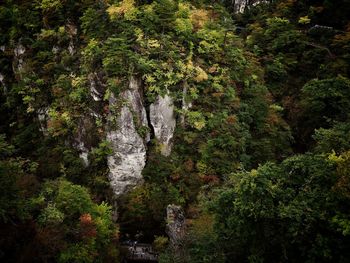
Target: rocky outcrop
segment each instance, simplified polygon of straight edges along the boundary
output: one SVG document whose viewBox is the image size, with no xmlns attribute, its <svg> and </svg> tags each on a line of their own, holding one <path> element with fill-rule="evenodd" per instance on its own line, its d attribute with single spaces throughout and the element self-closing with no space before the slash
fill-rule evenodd
<svg viewBox="0 0 350 263">
<path fill-rule="evenodd" d="M 146 133 L 142 138 L 138 131 L 143 126 L 148 127 L 146 112 L 142 101 L 141 81 L 133 76 L 130 81 L 129 88 L 123 92 L 120 97 L 122 101 L 122 106 L 117 116 L 110 116 L 111 118 L 115 117 L 115 123 L 110 121 L 109 130 L 107 134 L 107 138 L 114 153 L 108 157 L 109 177 L 115 196 L 118 197 L 137 185 L 143 182 L 142 174 L 141 174 L 146 162 L 146 141 L 149 140 L 149 133 Z M 110 108 L 116 107 L 116 105 L 121 102 L 112 95 L 109 102 Z"/>
<path fill-rule="evenodd" d="M 191 107 L 192 107 L 192 103 L 188 100 L 188 85 L 186 81 L 183 85 L 182 103 L 182 115 L 180 117 L 180 122 L 183 128 L 184 126 L 185 128 L 185 118 L 186 114 Z"/>
<path fill-rule="evenodd" d="M 23 58 L 26 51 L 26 48 L 20 43 L 18 43 L 14 49 L 13 69 L 13 72 L 17 74 L 20 74 L 24 67 L 24 58 Z"/>
<path fill-rule="evenodd" d="M 57 54 L 59 53 L 60 49 L 60 47 L 56 45 L 55 44 L 52 48 L 52 53 L 56 55 Z"/>
<path fill-rule="evenodd" d="M 78 151 L 79 155 L 83 162 L 86 167 L 90 165 L 88 157 L 92 147 L 96 147 L 99 140 L 99 135 L 98 129 L 96 126 L 96 119 L 100 119 L 102 117 L 97 113 L 90 109 L 78 122 L 77 128 L 73 134 L 73 147 Z"/>
<path fill-rule="evenodd" d="M 0 71 L 0 87 L 2 86 L 3 91 L 6 96 L 7 91 L 7 87 L 5 81 L 5 77 Z M 0 45 L 0 50 L 3 52 L 5 52 L 6 47 L 3 44 L 1 47 Z"/>
<path fill-rule="evenodd" d="M 146 163 L 146 159 L 147 143 L 150 139 L 149 127 L 147 115 L 143 102 L 143 93 L 142 91 L 141 78 L 131 77 L 128 89 L 124 91 L 119 95 L 118 99 L 112 95 L 109 102 L 110 109 L 109 124 L 107 138 L 114 153 L 108 157 L 109 177 L 113 191 L 117 198 L 136 186 L 143 182 L 142 171 Z M 150 105 L 149 118 L 154 131 L 154 135 L 161 145 L 161 153 L 166 156 L 170 156 L 173 136 L 176 124 L 173 101 L 168 93 L 164 96 L 158 96 L 155 102 Z M 115 113 L 111 113 L 116 106 Z"/>
<path fill-rule="evenodd" d="M 147 131 L 149 126 L 148 123 L 146 110 L 143 104 L 143 94 L 141 81 L 142 80 L 135 77 L 131 77 L 129 85 L 129 89 L 123 92 L 121 96 L 124 101 L 126 101 L 127 105 L 126 105 L 132 113 L 135 118 L 134 119 L 135 124 L 139 130 L 143 127 L 147 129 Z M 147 142 L 150 140 L 150 133 L 146 131 L 144 138 Z"/>
<path fill-rule="evenodd" d="M 255 6 L 261 3 L 267 3 L 270 1 L 266 0 L 234 0 L 232 1 L 234 12 L 237 13 L 242 13 L 246 10 L 245 9 L 250 7 L 251 6 Z"/>
<path fill-rule="evenodd" d="M 89 156 L 89 150 L 85 145 L 83 141 L 77 141 L 77 144 L 74 145 L 77 150 L 79 151 L 79 156 L 82 160 L 85 166 L 87 167 L 89 164 L 88 154 Z"/>
<path fill-rule="evenodd" d="M 181 251 L 182 246 L 185 236 L 185 219 L 184 212 L 181 206 L 174 205 L 172 204 L 173 205 L 168 205 L 167 210 L 167 219 L 166 232 L 169 238 L 170 247 L 175 253 L 173 254 L 178 255 L 182 252 Z"/>
<path fill-rule="evenodd" d="M 65 24 L 65 29 L 70 39 L 69 45 L 68 46 L 68 50 L 69 54 L 73 56 L 76 52 L 75 41 L 75 39 L 77 35 L 78 29 L 77 31 L 77 26 L 69 21 L 68 21 L 66 25 Z"/>
<path fill-rule="evenodd" d="M 47 126 L 49 119 L 49 109 L 48 107 L 44 107 L 37 110 L 37 115 L 40 127 L 40 131 L 46 136 L 48 136 L 48 130 Z"/>
<path fill-rule="evenodd" d="M 95 71 L 94 73 L 90 73 L 88 76 L 88 80 L 90 85 L 90 94 L 94 100 L 95 101 L 101 101 L 103 97 L 103 91 L 105 86 L 100 79 L 97 73 Z"/>
<path fill-rule="evenodd" d="M 233 4 L 233 8 L 235 13 L 243 13 L 248 3 L 248 0 L 235 0 Z"/>
<path fill-rule="evenodd" d="M 0 73 L 0 83 L 3 89 L 3 92 L 6 96 L 7 92 L 7 87 L 5 82 L 5 78 L 3 74 Z"/>
<path fill-rule="evenodd" d="M 152 126 L 154 130 L 154 134 L 161 146 L 161 154 L 165 156 L 169 156 L 171 152 L 172 144 L 172 140 L 174 132 L 176 126 L 176 122 L 174 112 L 174 107 L 173 100 L 168 93 L 164 96 L 158 96 L 155 102 L 150 105 L 150 121 Z"/>
</svg>

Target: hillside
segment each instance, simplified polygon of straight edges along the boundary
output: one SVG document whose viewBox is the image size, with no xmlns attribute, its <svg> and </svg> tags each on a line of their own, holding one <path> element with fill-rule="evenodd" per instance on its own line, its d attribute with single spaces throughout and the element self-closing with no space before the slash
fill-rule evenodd
<svg viewBox="0 0 350 263">
<path fill-rule="evenodd" d="M 0 5 L 0 262 L 125 262 L 125 249 L 140 241 L 143 245 L 138 251 L 154 250 L 160 263 L 249 262 L 349 262 L 350 252 L 350 1 L 308 0 L 265 1 L 153 0 L 4 0 Z"/>
</svg>

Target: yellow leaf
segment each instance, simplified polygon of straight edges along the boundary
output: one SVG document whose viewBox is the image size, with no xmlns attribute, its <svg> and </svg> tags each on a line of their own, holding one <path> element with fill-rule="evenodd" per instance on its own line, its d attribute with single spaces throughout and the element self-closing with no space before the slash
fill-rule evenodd
<svg viewBox="0 0 350 263">
<path fill-rule="evenodd" d="M 194 79 L 196 82 L 200 82 L 204 81 L 208 79 L 208 75 L 207 74 L 201 67 L 198 66 L 196 67 L 197 75 Z"/>
</svg>

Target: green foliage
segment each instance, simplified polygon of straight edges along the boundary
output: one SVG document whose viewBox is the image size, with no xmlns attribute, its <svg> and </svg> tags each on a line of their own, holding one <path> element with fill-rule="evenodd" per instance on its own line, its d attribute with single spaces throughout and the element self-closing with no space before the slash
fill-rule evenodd
<svg viewBox="0 0 350 263">
<path fill-rule="evenodd" d="M 205 119 L 201 112 L 195 111 L 189 111 L 186 115 L 188 123 L 194 128 L 198 130 L 202 130 L 205 127 L 206 123 Z"/>
<path fill-rule="evenodd" d="M 108 141 L 102 141 L 98 146 L 98 147 L 92 149 L 91 153 L 95 161 L 98 162 L 98 163 L 103 161 L 106 160 L 107 156 L 111 154 L 112 153 L 112 149 L 111 149 Z"/>
<path fill-rule="evenodd" d="M 38 223 L 42 225 L 50 225 L 48 224 L 56 225 L 62 223 L 64 219 L 64 213 L 63 213 L 54 206 L 56 205 L 48 204 L 49 205 L 45 208 L 43 210 L 38 219 Z"/>
<path fill-rule="evenodd" d="M 349 176 L 350 166 L 350 151 L 348 150 L 338 155 L 338 156 L 334 153 L 329 156 L 329 160 L 335 163 L 337 167 L 336 171 L 337 177 L 337 181 L 333 188 L 333 189 L 337 194 L 340 200 L 344 202 L 348 201 L 350 197 L 350 183 L 349 185 L 350 180 Z M 331 221 L 338 232 L 342 233 L 343 236 L 348 236 L 350 227 L 350 217 L 347 211 L 339 209 L 336 212 Z"/>
<path fill-rule="evenodd" d="M 267 28 L 264 34 L 265 41 L 271 41 L 271 42 L 268 48 L 274 52 L 290 52 L 297 48 L 302 48 L 301 44 L 302 36 L 298 31 L 294 29 L 292 24 L 287 19 L 275 17 L 273 18 L 268 18 L 266 22 L 267 22 Z"/>
<path fill-rule="evenodd" d="M 1 193 L 0 198 L 0 221 L 5 224 L 9 221 L 16 220 L 23 220 L 28 219 L 29 215 L 28 210 L 29 208 L 25 198 L 29 197 L 35 189 L 36 186 L 36 181 L 33 175 L 37 168 L 37 163 L 34 163 L 29 160 L 16 156 L 15 155 L 15 149 L 13 145 L 8 144 L 4 135 L 0 133 L 0 189 Z M 26 187 L 31 185 L 34 189 L 26 189 Z"/>
<path fill-rule="evenodd" d="M 336 183 L 336 176 L 333 164 L 323 157 L 315 155 L 300 155 L 285 160 L 281 165 L 267 164 L 249 172 L 244 172 L 233 175 L 230 182 L 225 189 L 220 191 L 212 204 L 212 208 L 215 213 L 216 227 L 224 252 L 235 251 L 231 258 L 254 262 L 258 258 L 263 262 L 276 262 L 287 259 L 292 262 L 302 259 L 312 262 L 316 260 L 326 262 L 330 260 L 345 261 L 348 240 L 345 236 L 339 235 L 334 225 L 334 210 L 343 211 L 343 204 L 332 190 Z M 334 247 L 333 242 L 341 245 Z"/>
<path fill-rule="evenodd" d="M 343 121 L 347 119 L 350 111 L 350 80 L 341 76 L 332 79 L 316 80 L 312 80 L 305 85 L 302 90 L 303 94 L 303 101 L 302 101 L 307 117 L 311 119 L 310 116 L 312 116 L 312 120 L 308 120 L 308 123 L 317 128 L 323 126 L 323 128 L 328 121 Z"/>
<path fill-rule="evenodd" d="M 42 10 L 47 12 L 52 11 L 56 11 L 61 8 L 62 8 L 62 1 L 60 0 L 53 0 L 55 1 L 47 0 L 41 0 L 39 4 L 40 4 L 40 8 L 44 9 Z"/>
<path fill-rule="evenodd" d="M 298 24 L 308 24 L 312 21 L 311 20 L 308 16 L 303 16 L 305 17 L 300 17 L 298 22 L 300 23 Z"/>
<path fill-rule="evenodd" d="M 154 249 L 159 253 L 164 252 L 167 247 L 169 241 L 167 237 L 163 236 L 156 236 L 154 240 L 153 245 Z"/>
<path fill-rule="evenodd" d="M 175 21 L 175 30 L 179 35 L 182 34 L 187 35 L 191 33 L 193 29 L 193 26 L 189 18 L 177 18 Z"/>
<path fill-rule="evenodd" d="M 52 181 L 47 181 L 44 185 L 39 196 L 33 200 L 33 203 L 40 207 L 40 212 L 38 219 L 40 226 L 44 231 L 52 227 L 58 228 L 60 230 L 63 240 L 66 244 L 66 248 L 59 250 L 58 262 L 96 262 L 98 257 L 107 258 L 109 254 L 104 255 L 105 251 L 109 249 L 109 245 L 113 244 L 114 235 L 116 234 L 116 228 L 112 221 L 111 207 L 105 203 L 98 205 L 93 202 L 87 189 L 81 186 L 73 184 L 62 178 Z"/>
<path fill-rule="evenodd" d="M 156 236 L 155 245 L 161 253 L 159 262 L 346 262 L 349 256 L 349 120 L 350 105 L 349 50 L 348 1 L 270 1 L 249 7 L 244 14 L 230 14 L 223 6 L 233 9 L 232 1 L 125 0 L 111 1 L 36 0 L 32 1 L 4 1 L 0 7 L 0 135 L 0 155 L 0 247 L 6 261 L 23 261 L 33 258 L 40 262 L 114 262 L 118 259 L 117 230 L 111 218 L 113 208 L 105 201 L 112 200 L 108 177 L 107 157 L 113 152 L 105 140 L 109 124 L 118 116 L 120 107 L 126 100 L 119 95 L 127 88 L 131 75 L 142 79 L 143 105 L 147 108 L 159 95 L 172 97 L 178 122 L 172 143 L 172 154 L 167 157 L 159 156 L 159 143 L 153 137 L 147 145 L 147 162 L 143 174 L 145 182 L 117 201 L 122 234 L 142 229 L 149 241 Z M 182 258 L 165 248 L 165 208 L 170 203 L 179 204 L 188 210 L 189 226 Z M 191 207 L 198 205 L 198 196 L 211 198 L 211 215 L 204 210 L 191 214 Z M 79 155 L 81 141 L 89 151 L 89 166 L 84 165 Z M 135 113 L 134 121 L 138 134 L 142 137 L 153 130 L 140 124 Z M 101 101 L 93 99 L 93 88 L 100 93 Z M 108 105 L 111 99 L 116 100 L 115 108 Z"/>
<path fill-rule="evenodd" d="M 95 259 L 97 252 L 94 248 L 94 243 L 90 244 L 78 243 L 76 244 L 72 244 L 62 253 L 61 254 L 58 260 L 58 262 L 63 262 L 61 263 L 68 262 L 74 262 L 78 263 L 79 262 L 90 263 L 95 262 Z"/>
<path fill-rule="evenodd" d="M 316 142 L 315 151 L 321 153 L 329 153 L 333 151 L 340 153 L 344 152 L 349 149 L 350 133 L 350 124 L 346 122 L 340 122 L 334 124 L 331 128 L 327 129 L 323 128 L 317 129 L 313 137 Z"/>
<path fill-rule="evenodd" d="M 83 16 L 80 17 L 82 30 L 83 30 L 84 34 L 91 38 L 99 38 L 104 36 L 103 32 L 105 32 L 106 28 L 106 23 L 103 21 L 107 19 L 105 13 L 95 9 L 91 7 L 88 7 L 84 12 Z"/>
<path fill-rule="evenodd" d="M 194 220 L 190 228 L 190 237 L 186 245 L 189 246 L 188 252 L 189 256 L 188 262 L 219 262 L 217 263 L 224 262 L 225 258 L 220 247 L 220 245 L 217 241 L 217 237 L 214 231 L 213 218 L 204 211 L 202 211 L 202 215 Z"/>
<path fill-rule="evenodd" d="M 55 201 L 57 208 L 61 210 L 65 214 L 70 217 L 75 217 L 84 213 L 86 213 L 92 209 L 93 204 L 91 200 L 87 191 L 82 187 L 77 185 L 73 185 L 67 181 L 63 181 L 59 183 L 58 193 Z"/>
</svg>

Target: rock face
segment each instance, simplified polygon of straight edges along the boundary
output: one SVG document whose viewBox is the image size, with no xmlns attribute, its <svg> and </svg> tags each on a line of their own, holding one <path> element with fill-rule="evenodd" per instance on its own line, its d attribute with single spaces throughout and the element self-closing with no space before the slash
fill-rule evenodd
<svg viewBox="0 0 350 263">
<path fill-rule="evenodd" d="M 248 0 L 235 0 L 233 6 L 234 4 L 234 12 L 237 13 L 243 13 L 245 9 L 248 4 Z"/>
<path fill-rule="evenodd" d="M 148 127 L 146 112 L 142 102 L 141 89 L 141 81 L 132 76 L 128 89 L 122 93 L 120 97 L 124 100 L 124 102 L 119 114 L 116 118 L 116 123 L 111 125 L 109 132 L 107 134 L 107 139 L 110 143 L 113 153 L 113 154 L 108 157 L 108 165 L 110 170 L 109 177 L 115 196 L 118 197 L 143 181 L 142 175 L 141 173 L 145 165 L 146 159 L 146 141 L 149 140 L 149 132 L 143 139 L 138 132 L 138 128 L 144 126 Z M 112 107 L 116 106 L 118 102 L 114 96 L 112 96 L 109 103 L 111 108 Z"/>
<path fill-rule="evenodd" d="M 170 242 L 170 247 L 174 250 L 175 254 L 179 254 L 181 251 L 181 246 L 182 246 L 185 235 L 185 219 L 184 212 L 181 206 L 172 205 L 168 205 L 167 210 L 167 219 L 166 232 L 169 238 Z"/>
<path fill-rule="evenodd" d="M 161 145 L 161 154 L 165 156 L 169 156 L 171 152 L 172 144 L 172 140 L 174 132 L 176 126 L 176 122 L 174 114 L 174 108 L 173 99 L 167 94 L 163 97 L 158 94 L 156 101 L 150 105 L 150 120 L 153 127 L 155 136 Z"/>
<path fill-rule="evenodd" d="M 182 106 L 182 108 L 183 113 L 180 117 L 180 122 L 183 128 L 185 125 L 185 116 L 187 111 L 192 107 L 192 103 L 188 101 L 188 86 L 186 82 L 185 82 L 183 86 Z"/>
<path fill-rule="evenodd" d="M 48 107 L 44 107 L 37 110 L 37 116 L 39 121 L 40 127 L 40 131 L 46 136 L 48 136 L 48 132 L 47 125 L 49 118 L 49 109 Z"/>
<path fill-rule="evenodd" d="M 5 79 L 4 75 L 0 73 L 0 84 L 2 85 L 4 94 L 7 94 L 7 87 L 5 81 Z"/>
<path fill-rule="evenodd" d="M 78 29 L 77 31 L 77 26 L 69 21 L 68 21 L 66 25 L 65 24 L 65 29 L 67 32 L 69 36 L 70 40 L 68 48 L 68 51 L 70 55 L 74 55 L 76 52 L 75 43 L 74 45 L 75 39 L 77 35 Z"/>
<path fill-rule="evenodd" d="M 95 101 L 101 101 L 103 97 L 103 90 L 100 89 L 105 87 L 104 86 L 104 85 L 95 71 L 94 73 L 90 73 L 88 76 L 88 80 L 90 85 L 90 94 L 94 100 Z"/>
<path fill-rule="evenodd" d="M 74 137 L 73 147 L 78 150 L 79 154 L 79 156 L 82 160 L 84 164 L 87 167 L 89 165 L 89 161 L 88 156 L 90 151 L 88 146 L 89 134 L 90 136 L 94 134 L 92 128 L 92 121 L 91 116 L 85 116 L 84 118 L 80 120 L 78 128 L 76 133 Z"/>
<path fill-rule="evenodd" d="M 242 13 L 246 10 L 244 9 L 251 7 L 249 6 L 254 6 L 258 4 L 263 3 L 270 2 L 266 0 L 234 0 L 232 1 L 234 10 L 235 13 Z"/>
<path fill-rule="evenodd" d="M 148 130 L 149 124 L 148 126 L 147 114 L 145 108 L 143 104 L 143 99 L 142 88 L 141 79 L 138 79 L 134 77 L 133 76 L 130 80 L 129 89 L 123 92 L 121 96 L 127 103 L 128 108 L 133 112 L 131 113 L 135 116 L 134 121 L 136 122 L 135 124 L 139 127 L 137 128 L 146 127 Z M 148 142 L 150 140 L 150 136 L 149 132 L 146 132 L 145 137 L 144 139 Z"/>
<path fill-rule="evenodd" d="M 0 84 L 1 84 L 0 86 L 2 86 L 4 94 L 6 95 L 7 91 L 7 87 L 5 81 L 5 77 L 0 71 Z M 6 47 L 3 45 L 4 46 L 0 46 L 0 50 L 3 52 L 5 52 Z"/>
<path fill-rule="evenodd" d="M 110 143 L 113 153 L 108 157 L 109 177 L 114 194 L 117 198 L 143 182 L 142 171 L 146 163 L 146 159 L 147 143 L 150 139 L 149 126 L 146 109 L 143 104 L 143 93 L 142 91 L 141 78 L 131 77 L 128 89 L 124 91 L 116 98 L 112 95 L 109 102 L 110 110 L 117 107 L 115 115 L 111 112 L 109 118 L 115 121 L 110 121 L 107 139 Z M 161 153 L 166 156 L 170 156 L 172 140 L 176 124 L 173 101 L 169 94 L 163 97 L 159 95 L 155 102 L 150 105 L 149 117 L 156 139 L 162 144 Z"/>
<path fill-rule="evenodd" d="M 19 45 L 18 43 L 14 49 L 14 53 L 13 68 L 13 72 L 18 73 L 20 73 L 22 70 L 24 66 L 24 61 L 23 57 L 26 51 L 26 49 L 20 42 Z"/>
<path fill-rule="evenodd" d="M 79 150 L 80 154 L 79 152 L 79 156 L 83 161 L 84 165 L 87 167 L 89 164 L 88 156 L 89 152 L 89 150 L 82 141 L 79 141 L 75 146 L 77 150 Z"/>
</svg>

